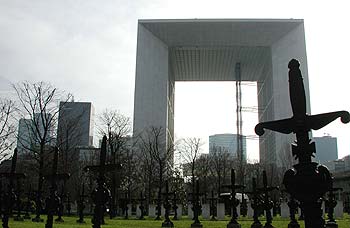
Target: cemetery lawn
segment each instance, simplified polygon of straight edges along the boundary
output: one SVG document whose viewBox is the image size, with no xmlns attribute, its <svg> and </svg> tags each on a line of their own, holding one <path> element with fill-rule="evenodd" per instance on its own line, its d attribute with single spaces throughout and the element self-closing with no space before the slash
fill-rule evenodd
<svg viewBox="0 0 350 228">
<path fill-rule="evenodd" d="M 162 221 L 156 221 L 152 219 L 141 220 L 133 219 L 126 220 L 119 218 L 111 220 L 105 217 L 106 225 L 100 226 L 103 228 L 161 228 Z M 66 221 L 60 224 L 55 222 L 53 228 L 85 228 L 92 227 L 91 218 L 87 217 L 85 218 L 86 224 L 80 224 L 76 223 L 77 217 L 62 217 Z M 13 221 L 13 219 L 10 219 L 9 228 L 44 228 L 46 223 L 34 223 L 30 221 L 20 222 Z M 202 220 L 203 228 L 226 228 L 229 218 L 224 221 L 208 221 Z M 173 221 L 175 228 L 190 228 L 190 224 L 194 221 L 184 218 L 178 221 Z M 289 221 L 284 219 L 275 218 L 273 222 L 273 226 L 277 228 L 284 228 L 288 227 Z M 350 218 L 347 214 L 343 219 L 336 220 L 340 228 L 349 228 L 350 222 Z M 250 228 L 252 221 L 251 219 L 243 219 L 238 221 L 242 226 L 242 228 Z M 301 228 L 305 228 L 302 221 L 300 222 Z M 264 224 L 266 222 L 263 220 L 260 221 Z M 46 216 L 42 216 L 46 220 Z"/>
</svg>

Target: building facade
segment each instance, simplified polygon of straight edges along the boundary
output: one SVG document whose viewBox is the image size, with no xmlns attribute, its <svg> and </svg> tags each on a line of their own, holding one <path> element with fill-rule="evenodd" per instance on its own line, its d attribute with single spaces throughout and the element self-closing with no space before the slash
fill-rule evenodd
<svg viewBox="0 0 350 228">
<path fill-rule="evenodd" d="M 51 123 L 52 115 L 50 114 L 36 113 L 33 115 L 33 119 L 28 119 L 22 118 L 19 120 L 18 129 L 17 143 L 18 155 L 21 156 L 27 152 L 31 150 L 35 149 L 35 147 L 39 147 L 40 141 L 44 140 L 46 146 L 51 146 L 56 144 L 56 140 L 54 136 L 55 135 L 54 131 L 54 127 L 53 120 Z"/>
<path fill-rule="evenodd" d="M 58 125 L 57 134 L 57 145 L 63 150 L 66 148 L 73 149 L 79 147 L 88 147 L 93 145 L 94 123 L 94 109 L 93 105 L 89 102 L 61 102 L 59 109 Z"/>
<path fill-rule="evenodd" d="M 337 137 L 326 136 L 322 136 L 324 137 L 313 137 L 313 139 L 316 145 L 316 151 L 315 158 L 316 162 L 323 164 L 326 162 L 330 161 L 334 161 L 338 159 L 337 141 Z"/>
<path fill-rule="evenodd" d="M 219 152 L 226 152 L 232 156 L 237 158 L 238 157 L 237 148 L 238 135 L 236 134 L 217 134 L 209 136 L 209 155 Z M 246 137 L 242 135 L 242 148 L 243 160 L 246 161 Z"/>
</svg>

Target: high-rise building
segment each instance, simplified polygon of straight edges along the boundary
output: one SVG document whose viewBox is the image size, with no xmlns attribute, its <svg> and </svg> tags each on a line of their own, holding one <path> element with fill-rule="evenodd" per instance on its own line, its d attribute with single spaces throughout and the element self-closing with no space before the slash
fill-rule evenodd
<svg viewBox="0 0 350 228">
<path fill-rule="evenodd" d="M 237 157 L 237 134 L 217 134 L 209 136 L 209 155 L 215 152 L 227 152 L 234 157 Z M 242 136 L 243 159 L 246 160 L 246 137 Z"/>
<path fill-rule="evenodd" d="M 57 145 L 63 150 L 72 150 L 78 147 L 87 147 L 93 145 L 94 117 L 94 109 L 93 105 L 89 102 L 61 102 L 59 109 L 58 127 L 57 134 Z"/>
<path fill-rule="evenodd" d="M 54 127 L 52 119 L 52 115 L 50 114 L 35 113 L 33 116 L 33 119 L 27 119 L 23 118 L 19 120 L 18 133 L 17 144 L 18 154 L 21 155 L 38 146 L 43 139 L 46 145 L 55 145 L 56 142 L 54 136 Z"/>
<path fill-rule="evenodd" d="M 32 120 L 28 119 L 21 118 L 19 121 L 18 131 L 17 144 L 18 154 L 21 155 L 25 153 L 31 147 L 33 139 L 31 130 L 30 128 L 32 124 Z"/>
<path fill-rule="evenodd" d="M 335 137 L 328 136 L 325 136 L 321 137 L 314 137 L 313 140 L 315 141 L 316 145 L 316 149 L 315 160 L 320 163 L 323 164 L 328 161 L 333 161 L 338 159 L 337 140 L 337 138 Z"/>
</svg>

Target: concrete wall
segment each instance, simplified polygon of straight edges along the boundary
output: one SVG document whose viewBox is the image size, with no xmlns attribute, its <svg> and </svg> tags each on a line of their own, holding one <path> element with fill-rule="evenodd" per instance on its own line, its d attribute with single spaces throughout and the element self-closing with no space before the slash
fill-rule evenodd
<svg viewBox="0 0 350 228">
<path fill-rule="evenodd" d="M 158 127 L 162 127 L 164 130 L 164 134 L 167 127 L 168 119 L 167 115 L 168 111 L 168 79 L 169 75 L 168 66 L 168 47 L 150 32 L 141 25 L 139 23 L 138 32 L 138 40 L 136 66 L 136 76 L 134 106 L 134 135 L 139 133 L 151 126 Z"/>
<path fill-rule="evenodd" d="M 293 58 L 300 60 L 300 69 L 303 75 L 306 97 L 307 112 L 310 113 L 310 103 L 309 86 L 307 64 L 306 49 L 303 24 L 300 25 L 288 33 L 278 41 L 271 45 L 272 65 L 273 89 L 272 93 L 273 99 L 273 107 L 274 119 L 284 119 L 292 116 L 292 111 L 290 103 L 289 95 L 288 70 L 289 72 L 288 65 L 289 61 Z M 286 135 L 279 133 L 274 133 L 276 158 L 277 164 L 280 164 L 280 159 L 283 159 L 283 151 L 286 150 L 286 146 L 293 142 L 294 136 L 292 135 Z"/>
</svg>

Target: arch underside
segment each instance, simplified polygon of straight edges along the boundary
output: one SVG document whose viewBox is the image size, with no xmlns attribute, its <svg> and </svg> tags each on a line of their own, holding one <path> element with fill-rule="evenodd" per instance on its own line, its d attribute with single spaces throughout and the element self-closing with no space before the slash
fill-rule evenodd
<svg viewBox="0 0 350 228">
<path fill-rule="evenodd" d="M 146 20 L 139 21 L 135 89 L 134 118 L 134 134 L 141 132 L 149 126 L 160 126 L 164 129 L 169 144 L 173 140 L 174 130 L 174 105 L 175 81 L 236 81 L 235 66 L 239 62 L 241 66 L 241 81 L 257 81 L 258 88 L 257 93 L 258 99 L 259 121 L 264 121 L 287 117 L 291 116 L 291 109 L 289 104 L 287 64 L 292 57 L 300 60 L 301 64 L 309 109 L 309 97 L 307 67 L 303 21 L 299 20 L 226 20 L 202 20 Z M 280 156 L 291 141 L 291 136 L 282 135 L 271 132 L 267 132 L 260 140 L 260 158 L 261 162 L 280 164 Z"/>
</svg>

